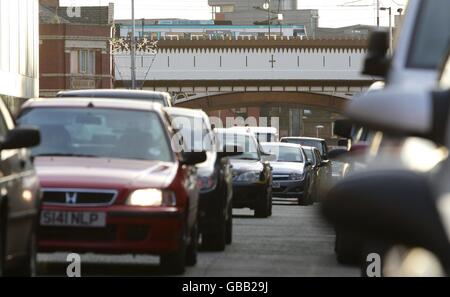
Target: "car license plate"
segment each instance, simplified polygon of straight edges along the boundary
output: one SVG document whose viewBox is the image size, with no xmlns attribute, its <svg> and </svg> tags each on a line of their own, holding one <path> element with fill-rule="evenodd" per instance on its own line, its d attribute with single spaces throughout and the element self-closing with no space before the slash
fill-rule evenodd
<svg viewBox="0 0 450 297">
<path fill-rule="evenodd" d="M 281 187 L 280 183 L 274 182 L 273 181 L 272 187 L 276 189 L 282 188 Z"/>
<path fill-rule="evenodd" d="M 40 225 L 45 226 L 63 226 L 86 227 L 98 227 L 98 228 L 106 226 L 106 214 L 99 212 L 75 212 L 53 211 L 42 211 L 40 219 Z"/>
</svg>

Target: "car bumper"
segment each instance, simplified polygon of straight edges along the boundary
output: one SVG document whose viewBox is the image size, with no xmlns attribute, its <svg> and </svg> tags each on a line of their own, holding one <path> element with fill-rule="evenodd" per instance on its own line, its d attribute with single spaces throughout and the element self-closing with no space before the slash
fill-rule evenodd
<svg viewBox="0 0 450 297">
<path fill-rule="evenodd" d="M 182 238 L 185 219 L 184 213 L 175 207 L 167 208 L 157 208 L 153 209 L 122 206 L 113 206 L 102 208 L 78 208 L 44 207 L 43 210 L 52 211 L 101 212 L 106 214 L 106 226 L 97 228 L 39 226 L 38 251 L 46 252 L 67 251 L 84 253 L 88 252 L 112 254 L 120 253 L 145 254 L 160 254 L 169 253 L 178 249 Z"/>
<path fill-rule="evenodd" d="M 251 184 L 243 183 L 233 183 L 233 208 L 241 208 L 248 207 L 253 209 L 260 200 L 265 198 L 266 192 L 266 188 L 267 188 L 266 184 L 256 183 Z"/>
<path fill-rule="evenodd" d="M 273 196 L 283 198 L 297 198 L 302 197 L 305 189 L 305 181 L 303 180 L 295 180 L 293 181 L 273 181 L 273 189 L 272 187 Z"/>
</svg>

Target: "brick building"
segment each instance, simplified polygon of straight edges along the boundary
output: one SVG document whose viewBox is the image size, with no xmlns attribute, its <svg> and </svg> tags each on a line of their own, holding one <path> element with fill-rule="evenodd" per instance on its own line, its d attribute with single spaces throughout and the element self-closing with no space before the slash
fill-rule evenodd
<svg viewBox="0 0 450 297">
<path fill-rule="evenodd" d="M 110 47 L 110 41 L 113 35 L 114 25 L 113 17 L 114 9 L 113 3 L 108 6 L 82 7 L 59 7 L 59 0 L 41 0 L 39 17 L 40 27 L 40 97 L 52 97 L 59 91 L 73 89 L 113 88 L 113 62 Z"/>
</svg>

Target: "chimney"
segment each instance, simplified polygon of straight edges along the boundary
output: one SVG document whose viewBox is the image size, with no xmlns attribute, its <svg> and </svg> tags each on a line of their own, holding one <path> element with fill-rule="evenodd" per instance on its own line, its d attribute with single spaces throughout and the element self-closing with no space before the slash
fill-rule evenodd
<svg viewBox="0 0 450 297">
<path fill-rule="evenodd" d="M 55 8 L 59 7 L 59 0 L 39 0 L 39 3 L 42 5 L 49 7 Z"/>
</svg>

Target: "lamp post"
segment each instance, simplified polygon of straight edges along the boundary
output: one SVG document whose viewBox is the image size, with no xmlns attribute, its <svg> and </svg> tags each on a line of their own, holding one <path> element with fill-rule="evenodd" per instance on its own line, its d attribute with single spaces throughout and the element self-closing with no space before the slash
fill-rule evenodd
<svg viewBox="0 0 450 297">
<path fill-rule="evenodd" d="M 136 63 L 135 65 L 136 59 L 135 61 L 136 54 L 136 50 L 135 29 L 135 9 L 134 0 L 131 0 L 132 12 L 132 26 L 131 47 L 131 87 L 132 89 L 136 89 Z"/>
<path fill-rule="evenodd" d="M 268 34 L 270 40 L 271 32 L 271 27 L 270 22 L 271 24 L 270 17 L 270 0 L 266 0 L 266 1 L 263 5 L 263 7 L 266 11 L 267 9 L 268 19 Z"/>
<path fill-rule="evenodd" d="M 326 128 L 322 125 L 317 125 L 316 128 L 316 137 L 319 138 L 319 130 L 322 129 Z"/>
<path fill-rule="evenodd" d="M 283 35 L 282 26 L 282 22 L 284 18 L 283 14 L 279 13 L 278 16 L 278 20 L 280 28 L 280 37 L 284 36 Z"/>
<path fill-rule="evenodd" d="M 393 52 L 393 36 L 392 19 L 392 7 L 380 7 L 380 10 L 383 11 L 388 11 L 389 13 L 389 51 L 392 56 Z"/>
</svg>

